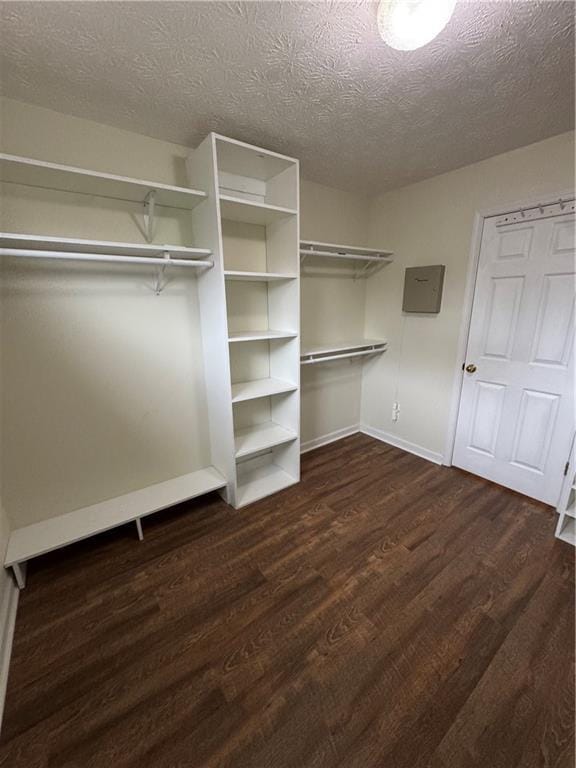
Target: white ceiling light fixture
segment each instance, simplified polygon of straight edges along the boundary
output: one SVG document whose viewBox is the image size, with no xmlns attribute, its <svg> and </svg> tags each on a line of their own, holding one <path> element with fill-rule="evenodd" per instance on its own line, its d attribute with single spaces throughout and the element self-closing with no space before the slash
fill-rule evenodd
<svg viewBox="0 0 576 768">
<path fill-rule="evenodd" d="M 390 46 L 398 50 L 414 50 L 425 45 L 434 39 L 444 28 L 450 19 L 454 10 L 456 0 L 380 0 L 378 11 L 378 26 L 381 37 Z"/>
</svg>

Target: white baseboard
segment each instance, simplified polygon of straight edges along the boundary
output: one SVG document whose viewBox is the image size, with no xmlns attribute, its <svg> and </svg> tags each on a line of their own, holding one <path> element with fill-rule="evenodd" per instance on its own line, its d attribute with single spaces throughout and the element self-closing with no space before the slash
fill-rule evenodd
<svg viewBox="0 0 576 768">
<path fill-rule="evenodd" d="M 360 425 L 360 431 L 365 434 L 386 443 L 439 465 L 443 465 L 443 455 L 398 437 L 390 433 L 364 425 Z"/>
<path fill-rule="evenodd" d="M 359 425 L 354 425 L 343 428 L 305 442 L 301 443 L 301 453 L 305 453 L 307 452 L 357 433 L 361 430 Z"/>
<path fill-rule="evenodd" d="M 9 668 L 16 620 L 16 616 L 19 594 L 19 590 L 10 574 L 2 568 L 0 574 L 0 729 L 1 729 L 8 678 Z"/>
<path fill-rule="evenodd" d="M 364 425 L 353 425 L 327 434 L 302 443 L 301 446 L 301 454 L 305 453 L 343 438 L 360 432 L 374 438 L 439 465 L 443 465 L 443 455 L 398 437 L 390 433 Z"/>
</svg>

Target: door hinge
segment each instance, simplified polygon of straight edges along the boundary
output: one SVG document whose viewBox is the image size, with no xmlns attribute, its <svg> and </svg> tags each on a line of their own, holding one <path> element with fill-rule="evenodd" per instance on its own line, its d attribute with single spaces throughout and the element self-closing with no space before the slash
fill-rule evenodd
<svg viewBox="0 0 576 768">
<path fill-rule="evenodd" d="M 563 475 L 566 476 L 568 473 L 570 465 L 570 462 L 568 461 L 565 463 Z"/>
</svg>

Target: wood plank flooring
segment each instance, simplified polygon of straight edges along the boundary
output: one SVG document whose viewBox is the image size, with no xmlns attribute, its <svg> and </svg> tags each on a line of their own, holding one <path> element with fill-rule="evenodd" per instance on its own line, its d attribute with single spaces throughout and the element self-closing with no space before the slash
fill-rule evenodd
<svg viewBox="0 0 576 768">
<path fill-rule="evenodd" d="M 130 526 L 32 561 L 20 602 L 0 753 L 0 765 L 15 768 L 570 768 L 574 765 L 574 550 L 553 538 L 555 518 L 550 508 L 455 469 L 440 467 L 359 434 L 303 456 L 303 483 L 237 513 L 214 495 L 152 517 L 145 524 L 145 542 L 139 544 Z"/>
</svg>

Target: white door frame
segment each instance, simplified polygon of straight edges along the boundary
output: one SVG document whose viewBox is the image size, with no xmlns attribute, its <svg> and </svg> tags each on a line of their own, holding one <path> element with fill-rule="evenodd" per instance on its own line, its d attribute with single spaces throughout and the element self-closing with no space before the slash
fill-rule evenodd
<svg viewBox="0 0 576 768">
<path fill-rule="evenodd" d="M 451 402 L 449 413 L 447 434 L 443 456 L 442 464 L 446 466 L 452 466 L 464 373 L 462 369 L 467 349 L 475 291 L 484 223 L 485 219 L 539 206 L 557 203 L 562 199 L 568 201 L 574 199 L 575 189 L 552 195 L 546 195 L 526 201 L 508 205 L 501 205 L 495 208 L 482 210 L 475 213 L 469 254 L 461 324 L 457 348 L 457 361 L 454 369 Z"/>
</svg>

